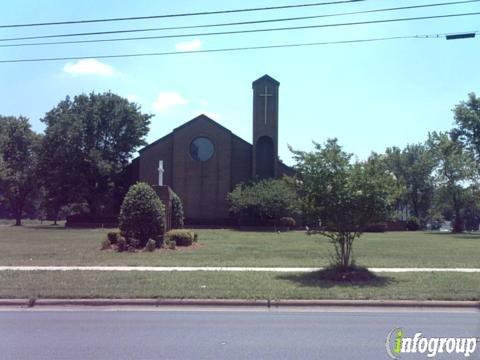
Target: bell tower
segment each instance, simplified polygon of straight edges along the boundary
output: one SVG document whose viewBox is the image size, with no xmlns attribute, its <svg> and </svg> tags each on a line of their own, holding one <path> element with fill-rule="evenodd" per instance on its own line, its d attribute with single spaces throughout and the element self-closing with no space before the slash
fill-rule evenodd
<svg viewBox="0 0 480 360">
<path fill-rule="evenodd" d="M 253 93 L 253 162 L 253 179 L 259 178 L 262 179 L 273 178 L 277 177 L 278 149 L 278 95 L 280 83 L 268 75 L 264 75 L 252 83 Z"/>
</svg>

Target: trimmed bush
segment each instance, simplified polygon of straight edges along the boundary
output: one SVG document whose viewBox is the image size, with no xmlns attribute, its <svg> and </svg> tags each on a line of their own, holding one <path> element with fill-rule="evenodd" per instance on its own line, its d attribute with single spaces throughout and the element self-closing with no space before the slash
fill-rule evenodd
<svg viewBox="0 0 480 360">
<path fill-rule="evenodd" d="M 139 240 L 138 247 L 144 247 L 149 238 L 154 238 L 159 235 L 163 234 L 165 227 L 165 209 L 160 199 L 151 186 L 145 183 L 140 182 L 131 186 L 123 201 L 120 212 L 119 221 L 119 227 L 122 233 L 125 237 Z"/>
<path fill-rule="evenodd" d="M 105 215 L 85 213 L 80 213 L 76 214 L 70 215 L 66 217 L 66 222 L 65 226 L 68 227 L 116 227 L 118 224 L 118 216 L 114 215 Z"/>
<path fill-rule="evenodd" d="M 111 244 L 116 244 L 117 240 L 120 235 L 120 233 L 118 232 L 108 232 L 107 235 L 107 237 Z"/>
<path fill-rule="evenodd" d="M 195 235 L 194 231 L 181 229 L 182 230 L 176 229 L 178 230 L 171 230 L 166 233 L 165 236 L 168 239 L 169 243 L 174 242 L 175 242 L 177 246 L 191 246 L 195 239 Z"/>
<path fill-rule="evenodd" d="M 419 220 L 415 217 L 410 217 L 407 222 L 407 229 L 410 231 L 416 231 L 420 229 L 420 225 Z"/>
<path fill-rule="evenodd" d="M 117 240 L 117 251 L 120 252 L 125 252 L 123 251 L 127 250 L 127 242 L 125 238 L 123 237 L 119 237 Z"/>
<path fill-rule="evenodd" d="M 371 232 L 382 233 L 386 231 L 387 231 L 387 224 L 385 223 L 369 223 L 371 224 L 367 224 L 362 230 L 364 232 Z"/>
<path fill-rule="evenodd" d="M 161 248 L 163 246 L 164 242 L 164 235 L 159 235 L 154 238 L 156 245 L 157 248 Z"/>
<path fill-rule="evenodd" d="M 294 218 L 290 217 L 281 217 L 279 220 L 280 225 L 286 227 L 292 228 L 296 226 L 296 222 Z"/>
<path fill-rule="evenodd" d="M 175 229 L 179 229 L 183 228 L 184 224 L 184 217 L 183 206 L 180 198 L 176 193 L 172 192 L 172 228 Z"/>
<path fill-rule="evenodd" d="M 127 243 L 129 247 L 135 249 L 135 248 L 139 248 L 141 247 L 141 243 L 140 240 L 132 238 L 127 238 Z"/>
<path fill-rule="evenodd" d="M 154 251 L 156 247 L 156 243 L 155 240 L 151 239 L 150 238 L 147 242 L 144 250 L 148 252 L 152 252 Z"/>
</svg>

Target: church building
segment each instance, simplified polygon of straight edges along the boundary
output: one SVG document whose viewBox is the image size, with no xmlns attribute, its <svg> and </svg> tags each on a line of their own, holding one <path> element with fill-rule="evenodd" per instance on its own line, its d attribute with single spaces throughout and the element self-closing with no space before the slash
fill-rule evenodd
<svg viewBox="0 0 480 360">
<path fill-rule="evenodd" d="M 264 75 L 252 83 L 253 93 L 253 132 L 252 145 L 205 115 L 201 115 L 176 128 L 170 133 L 145 147 L 139 151 L 139 157 L 132 162 L 136 180 L 146 182 L 153 186 L 168 186 L 179 195 L 183 203 L 186 224 L 198 225 L 221 224 L 232 223 L 227 196 L 237 184 L 251 181 L 255 179 L 279 178 L 285 175 L 293 175 L 293 170 L 278 159 L 278 136 L 279 82 L 268 75 Z"/>
</svg>

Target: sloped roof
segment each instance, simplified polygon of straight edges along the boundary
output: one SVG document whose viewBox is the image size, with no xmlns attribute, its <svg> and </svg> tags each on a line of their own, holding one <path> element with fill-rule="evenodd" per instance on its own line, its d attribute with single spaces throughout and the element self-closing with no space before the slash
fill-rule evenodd
<svg viewBox="0 0 480 360">
<path fill-rule="evenodd" d="M 176 128 L 170 133 L 159 139 L 147 145 L 143 148 L 139 150 L 139 154 L 140 153 L 166 139 L 170 136 L 175 132 L 186 127 L 190 126 L 194 123 L 203 120 L 205 120 L 214 126 L 225 132 L 228 132 L 232 136 L 249 145 L 252 146 L 250 143 L 243 139 L 238 136 L 225 127 L 220 124 L 204 114 L 202 114 L 181 125 Z"/>
<path fill-rule="evenodd" d="M 268 81 L 278 86 L 280 85 L 280 82 L 271 77 L 267 74 L 264 75 L 256 80 L 252 82 L 252 87 L 256 85 L 256 83 L 266 81 Z"/>
</svg>

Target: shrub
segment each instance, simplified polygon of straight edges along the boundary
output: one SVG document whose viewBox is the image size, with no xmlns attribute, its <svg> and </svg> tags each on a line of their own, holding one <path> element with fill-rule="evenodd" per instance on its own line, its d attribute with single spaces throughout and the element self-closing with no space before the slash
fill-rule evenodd
<svg viewBox="0 0 480 360">
<path fill-rule="evenodd" d="M 181 229 L 182 230 L 176 229 L 178 230 L 171 230 L 166 233 L 166 237 L 170 243 L 175 242 L 177 246 L 191 246 L 195 238 L 195 233 L 193 232 L 194 231 Z"/>
<path fill-rule="evenodd" d="M 168 244 L 168 248 L 172 250 L 175 250 L 176 248 L 176 242 L 174 241 L 170 241 Z"/>
<path fill-rule="evenodd" d="M 230 204 L 230 209 L 238 218 L 240 225 L 247 225 L 260 226 L 269 225 L 273 219 L 294 215 L 299 213 L 299 206 L 298 197 L 290 181 L 285 178 L 283 179 L 277 179 L 263 180 L 250 184 L 240 184 L 235 187 L 233 191 L 228 194 L 228 200 Z"/>
<path fill-rule="evenodd" d="M 117 240 L 117 250 L 118 252 L 122 252 L 126 250 L 127 250 L 127 242 L 125 238 L 123 237 L 119 237 Z"/>
<path fill-rule="evenodd" d="M 109 239 L 104 239 L 103 241 L 102 239 L 101 246 L 101 250 L 105 250 L 110 248 L 111 247 L 111 243 Z"/>
<path fill-rule="evenodd" d="M 163 234 L 165 227 L 165 209 L 157 194 L 148 184 L 140 182 L 131 186 L 123 201 L 120 212 L 119 221 L 119 226 L 121 231 L 126 237 L 138 239 L 140 242 L 139 246 L 143 248 L 149 238 L 154 238 L 158 235 Z"/>
<path fill-rule="evenodd" d="M 371 224 L 367 224 L 362 230 L 364 232 L 373 232 L 382 233 L 386 231 L 387 229 L 387 224 L 385 223 L 369 223 Z"/>
<path fill-rule="evenodd" d="M 120 235 L 120 233 L 115 231 L 113 232 L 109 232 L 107 233 L 107 237 L 111 244 L 116 244 L 117 240 Z"/>
<path fill-rule="evenodd" d="M 155 250 L 156 246 L 156 241 L 153 239 L 149 239 L 146 244 L 145 249 L 145 251 L 149 252 L 153 252 Z"/>
<path fill-rule="evenodd" d="M 290 217 L 281 217 L 279 220 L 280 225 L 282 226 L 291 228 L 296 226 L 296 222 L 294 218 Z"/>
<path fill-rule="evenodd" d="M 184 224 L 184 217 L 183 206 L 180 198 L 177 194 L 173 192 L 172 195 L 172 228 L 175 229 L 179 229 L 183 228 Z"/>
<path fill-rule="evenodd" d="M 118 216 L 114 215 L 105 215 L 86 213 L 79 213 L 71 215 L 66 217 L 66 222 L 65 226 L 68 227 L 116 227 L 118 223 Z"/>
<path fill-rule="evenodd" d="M 131 238 L 127 238 L 126 240 L 129 247 L 134 248 L 140 248 L 141 246 L 141 241 L 137 239 Z"/>
<path fill-rule="evenodd" d="M 415 217 L 410 217 L 407 222 L 407 229 L 410 231 L 416 231 L 420 229 L 420 225 L 419 220 Z"/>
<path fill-rule="evenodd" d="M 164 240 L 164 236 L 162 235 L 157 235 L 154 240 L 155 240 L 156 246 L 156 247 L 161 248 L 163 246 Z"/>
</svg>

